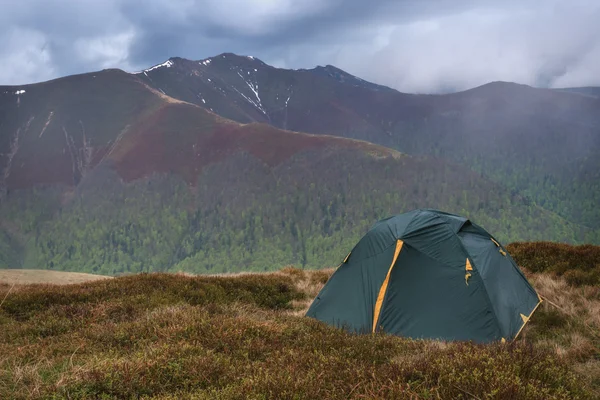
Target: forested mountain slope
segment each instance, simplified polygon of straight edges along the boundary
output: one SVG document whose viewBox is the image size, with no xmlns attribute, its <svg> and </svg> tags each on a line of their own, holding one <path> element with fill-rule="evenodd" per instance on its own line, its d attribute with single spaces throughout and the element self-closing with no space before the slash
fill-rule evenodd
<svg viewBox="0 0 600 400">
<path fill-rule="evenodd" d="M 483 174 L 503 186 L 524 196 L 572 221 L 594 228 L 600 227 L 600 209 L 595 205 L 600 203 L 600 98 L 593 95 L 597 88 L 572 89 L 576 92 L 541 89 L 504 82 L 495 82 L 462 92 L 442 95 L 410 95 L 367 82 L 329 65 L 308 70 L 289 70 L 274 68 L 255 58 L 226 53 L 200 61 L 173 58 L 162 64 L 136 74 L 149 85 L 173 97 L 197 104 L 222 116 L 244 123 L 256 121 L 291 130 L 361 139 L 391 147 L 410 155 L 432 155 L 459 163 Z"/>
<path fill-rule="evenodd" d="M 194 104 L 173 98 L 150 86 L 141 77 L 116 70 L 106 70 L 23 87 L 2 87 L 0 93 L 0 139 L 2 194 L 0 213 L 2 267 L 50 268 L 111 274 L 155 270 L 181 270 L 204 272 L 272 269 L 289 263 L 305 267 L 335 266 L 376 219 L 415 208 L 432 207 L 468 215 L 504 240 L 598 241 L 597 231 L 569 222 L 466 167 L 432 156 L 413 156 L 363 141 L 281 130 L 264 123 L 241 124 L 227 120 Z"/>
</svg>

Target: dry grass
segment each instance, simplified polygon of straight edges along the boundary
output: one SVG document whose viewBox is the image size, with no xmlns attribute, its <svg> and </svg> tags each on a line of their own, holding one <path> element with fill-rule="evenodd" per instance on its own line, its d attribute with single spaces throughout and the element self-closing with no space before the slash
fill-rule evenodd
<svg viewBox="0 0 600 400">
<path fill-rule="evenodd" d="M 0 269 L 0 284 L 4 283 L 10 285 L 15 284 L 19 285 L 36 284 L 72 284 L 105 279 L 111 279 L 112 277 L 82 273 L 57 271 L 43 270 L 13 269 Z"/>
<path fill-rule="evenodd" d="M 306 298 L 299 300 L 294 300 L 291 304 L 293 311 L 290 313 L 295 316 L 304 316 L 312 302 L 334 271 L 334 269 L 314 270 L 303 270 L 292 267 L 284 267 L 279 273 L 293 277 L 295 288 L 301 292 L 306 294 Z"/>
<path fill-rule="evenodd" d="M 563 279 L 550 276 L 549 274 L 529 274 L 529 280 L 539 293 L 546 301 L 548 308 L 553 308 L 570 317 L 579 319 L 598 330 L 600 330 L 600 287 L 596 286 L 571 286 Z"/>
<path fill-rule="evenodd" d="M 348 398 L 455 399 L 590 399 L 599 397 L 600 369 L 598 338 L 600 297 L 597 287 L 571 286 L 562 278 L 541 273 L 528 274 L 530 281 L 547 300 L 534 315 L 518 342 L 511 344 L 479 345 L 430 341 L 414 341 L 382 334 L 360 336 L 349 334 L 302 316 L 333 271 L 307 271 L 288 267 L 276 273 L 209 277 L 157 274 L 132 276 L 68 286 L 35 285 L 16 287 L 0 309 L 0 398 L 21 399 L 100 399 L 144 398 L 161 399 L 344 399 Z M 0 299 L 10 289 L 9 285 L 0 285 Z"/>
<path fill-rule="evenodd" d="M 527 277 L 545 301 L 533 316 L 530 324 L 524 329 L 523 340 L 529 341 L 539 347 L 549 349 L 571 366 L 573 370 L 579 372 L 584 380 L 600 399 L 600 288 L 589 286 L 573 286 L 568 284 L 564 278 L 553 277 L 543 273 L 529 273 Z"/>
</svg>

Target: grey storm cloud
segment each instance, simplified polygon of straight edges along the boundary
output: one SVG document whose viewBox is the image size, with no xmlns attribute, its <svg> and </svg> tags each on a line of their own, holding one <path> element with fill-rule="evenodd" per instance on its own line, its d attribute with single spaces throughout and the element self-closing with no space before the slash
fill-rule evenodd
<svg viewBox="0 0 600 400">
<path fill-rule="evenodd" d="M 120 68 L 128 71 L 141 70 L 173 56 L 200 59 L 227 52 L 256 56 L 275 66 L 289 68 L 308 68 L 318 65 L 332 64 L 363 78 L 407 92 L 439 92 L 465 89 L 496 80 L 512 81 L 541 87 L 598 86 L 600 81 L 600 3 L 596 0 L 533 0 L 529 1 L 417 0 L 245 0 L 22 0 L 18 2 L 3 0 L 0 22 L 0 84 L 21 84 L 46 80 L 61 76 L 107 68 Z"/>
</svg>

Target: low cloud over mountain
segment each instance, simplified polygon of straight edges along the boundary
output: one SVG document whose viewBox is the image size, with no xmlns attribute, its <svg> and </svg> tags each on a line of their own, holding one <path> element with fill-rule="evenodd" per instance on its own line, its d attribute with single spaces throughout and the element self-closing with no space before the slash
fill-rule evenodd
<svg viewBox="0 0 600 400">
<path fill-rule="evenodd" d="M 255 55 L 269 63 L 288 68 L 305 68 L 320 64 L 333 64 L 364 78 L 408 92 L 442 92 L 464 89 L 497 80 L 511 81 L 543 87 L 585 86 L 600 85 L 600 79 L 596 73 L 600 65 L 600 36 L 597 22 L 600 18 L 600 3 L 592 0 L 558 0 L 525 2 L 453 1 L 436 0 L 424 2 L 383 0 L 376 3 L 356 0 L 310 0 L 301 2 L 256 0 L 146 0 L 108 0 L 100 2 L 81 0 L 28 0 L 4 5 L 0 21 L 0 56 L 4 61 L 0 74 L 0 84 L 18 84 L 45 80 L 73 73 L 112 67 L 134 70 L 161 62 L 171 56 L 199 59 L 226 51 Z"/>
</svg>

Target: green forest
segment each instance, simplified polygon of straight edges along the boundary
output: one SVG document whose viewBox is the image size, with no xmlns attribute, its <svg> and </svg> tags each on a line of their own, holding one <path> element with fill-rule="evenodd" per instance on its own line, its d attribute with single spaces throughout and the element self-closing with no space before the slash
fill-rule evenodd
<svg viewBox="0 0 600 400">
<path fill-rule="evenodd" d="M 11 250 L 4 253 L 1 267 L 54 269 L 113 275 L 150 271 L 183 271 L 197 273 L 275 270 L 287 264 L 301 268 L 335 267 L 375 222 L 388 216 L 418 208 L 434 208 L 467 216 L 488 230 L 505 243 L 526 240 L 548 240 L 572 243 L 600 242 L 599 232 L 566 221 L 556 214 L 543 209 L 530 200 L 519 196 L 459 167 L 440 170 L 436 163 L 426 158 L 376 158 L 353 149 L 324 156 L 307 151 L 274 168 L 268 167 L 250 155 L 240 154 L 205 168 L 192 187 L 174 174 L 157 175 L 125 184 L 110 168 L 99 168 L 87 176 L 73 192 L 54 187 L 16 191 L 9 193 L 0 210 L 5 238 L 0 244 Z"/>
<path fill-rule="evenodd" d="M 385 144 L 408 154 L 424 154 L 457 162 L 478 172 L 502 186 L 534 201 L 540 206 L 578 224 L 596 229 L 600 228 L 600 177 L 600 159 L 591 156 L 577 157 L 575 148 L 582 147 L 581 142 L 588 141 L 590 149 L 599 147 L 598 139 L 583 139 L 566 135 L 571 130 L 571 125 L 555 121 L 551 124 L 528 120 L 514 121 L 503 137 L 499 135 L 493 121 L 465 122 L 458 116 L 454 118 L 443 118 L 433 119 L 423 126 L 419 124 L 398 125 L 396 132 Z M 498 126 L 502 125 L 503 116 L 496 116 Z M 594 132 L 587 132 L 588 136 L 594 137 Z M 473 131 L 477 132 L 477 140 L 472 135 Z"/>
</svg>

